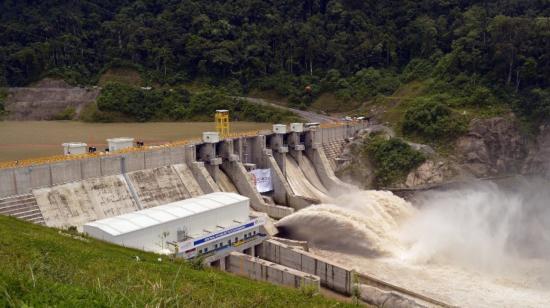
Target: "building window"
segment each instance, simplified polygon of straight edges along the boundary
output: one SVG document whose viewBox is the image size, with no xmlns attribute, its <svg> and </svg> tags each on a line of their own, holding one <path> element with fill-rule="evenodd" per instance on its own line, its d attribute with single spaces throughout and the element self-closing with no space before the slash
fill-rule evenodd
<svg viewBox="0 0 550 308">
<path fill-rule="evenodd" d="M 205 254 L 206 253 L 208 252 L 208 248 L 206 247 L 204 250 Z"/>
<path fill-rule="evenodd" d="M 235 242 L 238 242 L 238 237 L 235 237 Z"/>
<path fill-rule="evenodd" d="M 227 243 L 230 247 L 231 243 L 231 239 L 230 238 L 227 242 Z"/>
<path fill-rule="evenodd" d="M 218 244 L 215 244 L 214 248 L 216 248 L 214 249 L 218 248 Z"/>
<path fill-rule="evenodd" d="M 202 253 L 202 249 L 201 249 L 198 251 L 200 255 Z"/>
<path fill-rule="evenodd" d="M 254 231 L 253 233 L 255 236 L 256 232 L 256 231 Z"/>
</svg>

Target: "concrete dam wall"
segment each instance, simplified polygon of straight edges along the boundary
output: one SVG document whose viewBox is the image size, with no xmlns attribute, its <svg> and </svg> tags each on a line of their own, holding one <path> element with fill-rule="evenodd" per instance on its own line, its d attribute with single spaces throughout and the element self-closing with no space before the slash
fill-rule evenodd
<svg viewBox="0 0 550 308">
<path fill-rule="evenodd" d="M 215 143 L 197 143 L 183 146 L 152 148 L 144 151 L 115 154 L 77 160 L 69 160 L 55 163 L 8 169 L 0 169 L 0 199 L 31 193 L 35 198 L 46 225 L 64 228 L 71 226 L 80 227 L 87 222 L 157 206 L 217 191 L 237 192 L 250 198 L 252 210 L 268 213 L 271 217 L 279 219 L 311 204 L 320 202 L 326 193 L 334 189 L 344 189 L 345 185 L 336 179 L 321 146 L 322 139 L 340 138 L 353 132 L 348 126 L 329 128 L 330 133 L 318 134 L 325 129 L 312 129 L 301 132 L 262 135 L 221 140 Z M 257 191 L 254 181 L 248 172 L 256 168 L 271 169 L 273 191 L 261 194 Z M 300 190 L 304 185 L 314 192 Z M 362 127 L 353 127 L 355 131 Z"/>
</svg>

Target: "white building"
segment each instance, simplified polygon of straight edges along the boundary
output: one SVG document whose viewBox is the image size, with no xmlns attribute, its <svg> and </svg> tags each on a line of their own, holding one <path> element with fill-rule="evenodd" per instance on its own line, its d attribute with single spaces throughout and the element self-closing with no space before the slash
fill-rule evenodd
<svg viewBox="0 0 550 308">
<path fill-rule="evenodd" d="M 119 138 L 115 138 L 107 139 L 108 146 L 109 150 L 109 152 L 113 152 L 127 148 L 130 148 L 134 146 L 134 139 L 132 138 L 123 137 Z"/>
<path fill-rule="evenodd" d="M 62 144 L 64 151 L 64 155 L 83 154 L 87 153 L 87 145 L 86 143 L 74 142 L 67 142 L 69 143 L 64 143 Z"/>
<path fill-rule="evenodd" d="M 233 193 L 217 192 L 160 206 L 118 216 L 95 221 L 84 225 L 84 232 L 95 238 L 125 246 L 158 253 L 176 253 L 183 258 L 190 258 L 205 254 L 212 254 L 225 249 L 234 247 L 261 236 L 259 227 L 265 223 L 263 217 L 255 218 L 249 216 L 249 198 Z"/>
</svg>

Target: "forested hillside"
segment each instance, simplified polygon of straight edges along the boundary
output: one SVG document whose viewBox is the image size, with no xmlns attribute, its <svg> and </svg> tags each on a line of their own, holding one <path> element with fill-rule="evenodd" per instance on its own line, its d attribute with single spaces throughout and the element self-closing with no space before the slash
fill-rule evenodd
<svg viewBox="0 0 550 308">
<path fill-rule="evenodd" d="M 447 92 L 463 104 L 508 104 L 526 117 L 539 121 L 550 116 L 550 0 L 289 0 L 235 0 L 231 1 L 209 0 L 108 1 L 104 0 L 74 1 L 35 1 L 7 0 L 0 3 L 0 85 L 21 86 L 47 75 L 56 75 L 76 84 L 94 84 L 102 72 L 111 67 L 124 66 L 138 68 L 147 83 L 175 85 L 196 80 L 216 85 L 229 85 L 246 91 L 252 88 L 274 90 L 298 106 L 310 105 L 312 98 L 326 92 L 334 93 L 338 99 L 353 101 L 365 100 L 380 94 L 391 94 L 402 84 L 410 81 L 431 79 L 430 88 L 437 92 Z M 311 85 L 311 93 L 304 94 L 304 85 Z"/>
</svg>

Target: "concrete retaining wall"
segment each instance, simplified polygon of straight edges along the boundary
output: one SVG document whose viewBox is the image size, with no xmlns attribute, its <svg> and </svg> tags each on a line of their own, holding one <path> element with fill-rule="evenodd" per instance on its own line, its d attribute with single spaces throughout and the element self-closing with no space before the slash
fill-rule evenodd
<svg viewBox="0 0 550 308">
<path fill-rule="evenodd" d="M 238 252 L 232 252 L 229 256 L 229 261 L 226 265 L 226 268 L 229 272 L 252 279 L 295 288 L 310 287 L 320 290 L 320 278 L 316 276 L 312 275 L 290 268 Z"/>
<path fill-rule="evenodd" d="M 15 169 L 14 170 L 15 180 L 15 184 L 17 192 L 17 194 L 23 194 L 30 193 L 32 188 L 31 181 L 31 175 L 32 169 L 28 167 L 23 168 Z"/>
<path fill-rule="evenodd" d="M 145 169 L 150 169 L 157 168 L 165 166 L 170 165 L 170 153 L 169 149 L 159 149 L 157 150 L 145 152 Z"/>
<path fill-rule="evenodd" d="M 82 173 L 80 163 L 80 161 L 67 161 L 54 164 L 50 164 L 51 170 L 52 185 L 57 185 L 65 183 L 77 181 L 82 178 Z"/>
<path fill-rule="evenodd" d="M 117 175 L 122 173 L 121 164 L 121 157 L 119 156 L 110 156 L 108 157 L 102 157 L 100 160 L 100 164 L 101 176 Z"/>
<path fill-rule="evenodd" d="M 15 179 L 14 170 L 12 169 L 3 169 L 5 170 L 0 170 L 0 198 L 18 194 L 17 193 L 17 189 L 15 183 Z"/>
<path fill-rule="evenodd" d="M 321 280 L 321 285 L 338 292 L 345 294 L 350 295 L 352 291 L 352 278 L 353 274 L 351 270 L 335 264 L 330 261 L 321 258 L 303 250 L 293 248 L 287 245 L 278 242 L 274 240 L 267 240 L 262 243 L 261 248 L 257 252 L 261 258 L 291 268 L 313 275 L 318 276 Z"/>
<path fill-rule="evenodd" d="M 50 169 L 50 165 L 41 165 L 37 166 L 33 166 L 30 168 L 32 168 L 30 173 L 31 183 L 31 187 L 36 188 L 44 187 L 48 187 L 52 185 L 52 170 Z"/>
<path fill-rule="evenodd" d="M 145 169 L 145 153 L 143 152 L 139 152 L 135 153 L 130 153 L 124 156 L 124 166 L 125 172 L 132 172 L 141 170 Z"/>
<path fill-rule="evenodd" d="M 91 178 L 99 177 L 102 175 L 101 172 L 101 163 L 99 158 L 90 158 L 92 159 L 88 159 L 80 161 L 81 165 L 82 174 L 82 178 L 83 180 Z"/>
</svg>

